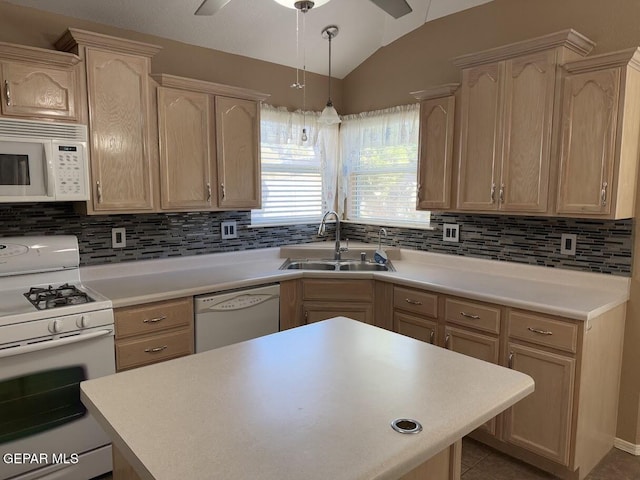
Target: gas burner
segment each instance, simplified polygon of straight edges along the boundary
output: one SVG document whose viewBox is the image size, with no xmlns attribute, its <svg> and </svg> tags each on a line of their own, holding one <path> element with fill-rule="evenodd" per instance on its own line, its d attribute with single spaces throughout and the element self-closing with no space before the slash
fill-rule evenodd
<svg viewBox="0 0 640 480">
<path fill-rule="evenodd" d="M 73 285 L 66 283 L 57 287 L 48 286 L 48 288 L 36 287 L 31 287 L 29 291 L 23 295 L 39 310 L 44 310 L 64 306 L 88 303 L 94 301 L 91 297 Z"/>
</svg>

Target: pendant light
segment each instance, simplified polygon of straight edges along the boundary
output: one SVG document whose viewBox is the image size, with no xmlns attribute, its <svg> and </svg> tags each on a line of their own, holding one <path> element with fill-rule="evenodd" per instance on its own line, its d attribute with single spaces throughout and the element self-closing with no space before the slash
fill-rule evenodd
<svg viewBox="0 0 640 480">
<path fill-rule="evenodd" d="M 310 9 L 314 7 L 314 1 L 303 0 L 301 1 L 296 1 L 293 8 L 297 8 L 296 17 L 296 51 L 297 61 L 299 61 L 300 53 L 300 16 L 302 13 L 302 35 L 303 39 L 302 70 L 302 83 L 300 83 L 299 70 L 296 66 L 296 82 L 291 85 L 292 88 L 301 89 L 303 96 L 303 104 L 302 108 L 303 116 L 303 127 L 301 137 L 302 143 L 307 142 L 308 138 L 306 126 L 306 41 L 306 14 Z M 275 0 L 286 6 L 282 1 Z"/>
<path fill-rule="evenodd" d="M 341 121 L 332 103 L 331 96 L 331 45 L 332 39 L 338 35 L 339 30 L 336 25 L 332 25 L 325 27 L 322 31 L 322 37 L 329 40 L 329 75 L 328 100 L 326 105 L 319 118 L 319 122 L 328 125 L 332 125 L 340 123 Z"/>
</svg>

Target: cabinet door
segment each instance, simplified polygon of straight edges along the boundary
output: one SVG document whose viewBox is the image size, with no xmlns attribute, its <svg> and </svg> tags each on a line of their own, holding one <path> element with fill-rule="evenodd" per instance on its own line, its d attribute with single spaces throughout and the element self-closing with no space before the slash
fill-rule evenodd
<svg viewBox="0 0 640 480">
<path fill-rule="evenodd" d="M 303 323 L 307 324 L 339 316 L 343 316 L 369 324 L 373 324 L 373 308 L 371 303 L 339 302 L 304 302 L 302 307 L 303 315 Z"/>
<path fill-rule="evenodd" d="M 445 348 L 466 355 L 495 364 L 499 362 L 499 338 L 464 329 L 447 326 L 445 329 Z M 496 432 L 496 417 L 484 423 L 480 428 L 495 436 Z"/>
<path fill-rule="evenodd" d="M 601 71 L 580 73 L 568 75 L 564 81 L 562 115 L 562 131 L 557 213 L 585 213 L 606 214 L 610 213 L 614 158 L 621 69 L 615 68 Z"/>
<path fill-rule="evenodd" d="M 546 212 L 548 204 L 549 173 L 550 165 L 550 142 L 554 100 L 555 78 L 555 51 L 539 53 L 525 56 L 505 62 L 504 124 L 503 151 L 500 185 L 498 187 L 498 194 L 501 210 L 517 212 Z"/>
<path fill-rule="evenodd" d="M 450 207 L 452 161 L 455 102 L 454 95 L 441 98 L 422 101 L 420 109 L 420 152 L 418 168 L 418 184 L 417 209 L 441 209 Z"/>
<path fill-rule="evenodd" d="M 259 111 L 257 102 L 218 96 L 215 99 L 218 178 L 219 185 L 218 196 L 218 205 L 223 208 L 259 208 L 261 203 L 260 152 Z"/>
<path fill-rule="evenodd" d="M 216 184 L 212 179 L 211 121 L 208 95 L 163 87 L 158 89 L 158 114 L 160 149 L 161 207 L 165 209 L 195 209 L 202 210 L 210 209 L 212 205 L 212 189 Z"/>
<path fill-rule="evenodd" d="M 393 318 L 394 324 L 394 331 L 396 332 L 427 343 L 433 344 L 437 344 L 437 322 L 405 314 L 401 312 L 394 312 Z"/>
<path fill-rule="evenodd" d="M 50 67 L 25 63 L 6 62 L 2 64 L 3 95 L 2 110 L 3 115 L 42 117 L 65 119 L 76 119 L 76 70 Z"/>
<path fill-rule="evenodd" d="M 93 199 L 93 209 L 97 211 L 143 211 L 153 209 L 152 183 L 150 145 L 148 59 L 135 56 L 86 48 L 86 60 L 91 140 L 91 171 L 94 190 Z"/>
<path fill-rule="evenodd" d="M 575 360 L 569 357 L 513 343 L 508 343 L 509 367 L 533 377 L 535 384 L 535 391 L 505 412 L 504 440 L 565 465 L 569 464 L 570 438 L 573 390 L 575 371 Z"/>
<path fill-rule="evenodd" d="M 461 121 L 461 143 L 459 167 L 457 207 L 462 210 L 494 210 L 498 208 L 496 184 L 499 173 L 495 170 L 499 168 L 501 130 L 501 94 L 504 63 L 467 68 L 463 71 Z"/>
</svg>

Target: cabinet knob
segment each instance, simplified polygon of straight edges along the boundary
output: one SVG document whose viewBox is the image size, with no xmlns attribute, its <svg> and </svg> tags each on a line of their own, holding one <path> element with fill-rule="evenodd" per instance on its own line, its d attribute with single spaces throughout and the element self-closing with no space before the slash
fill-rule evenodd
<svg viewBox="0 0 640 480">
<path fill-rule="evenodd" d="M 307 324 L 308 324 L 308 311 L 305 311 L 304 314 L 304 323 Z"/>
<path fill-rule="evenodd" d="M 8 80 L 5 80 L 4 85 L 5 89 L 6 103 L 7 106 L 11 106 L 12 102 L 11 101 L 11 96 L 9 84 Z"/>
<path fill-rule="evenodd" d="M 607 204 L 607 194 L 608 182 L 604 182 L 602 183 L 601 198 L 601 204 L 602 206 L 606 206 Z"/>
<path fill-rule="evenodd" d="M 435 335 L 435 331 L 432 329 L 430 332 L 430 344 L 434 345 Z"/>
<path fill-rule="evenodd" d="M 450 345 L 450 334 L 447 334 L 445 337 L 445 348 L 448 349 L 449 349 Z"/>
<path fill-rule="evenodd" d="M 508 368 L 513 368 L 513 362 L 514 352 L 510 351 L 512 352 L 509 352 L 508 361 Z"/>
</svg>

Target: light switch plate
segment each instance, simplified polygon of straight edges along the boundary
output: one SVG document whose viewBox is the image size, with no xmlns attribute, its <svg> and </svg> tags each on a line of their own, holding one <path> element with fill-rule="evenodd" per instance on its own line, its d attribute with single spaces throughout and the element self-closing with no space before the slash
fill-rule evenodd
<svg viewBox="0 0 640 480">
<path fill-rule="evenodd" d="M 236 221 L 226 221 L 221 223 L 221 237 L 223 240 L 230 239 L 234 239 L 238 237 L 237 232 L 237 228 Z"/>
<path fill-rule="evenodd" d="M 576 250 L 577 234 L 561 234 L 561 248 L 560 252 L 562 255 L 575 256 L 576 254 Z"/>
<path fill-rule="evenodd" d="M 459 224 L 443 224 L 443 241 L 449 242 L 453 242 L 458 243 L 459 241 Z"/>
<path fill-rule="evenodd" d="M 123 227 L 119 228 L 112 228 L 112 248 L 122 248 L 126 247 L 126 229 Z"/>
</svg>

